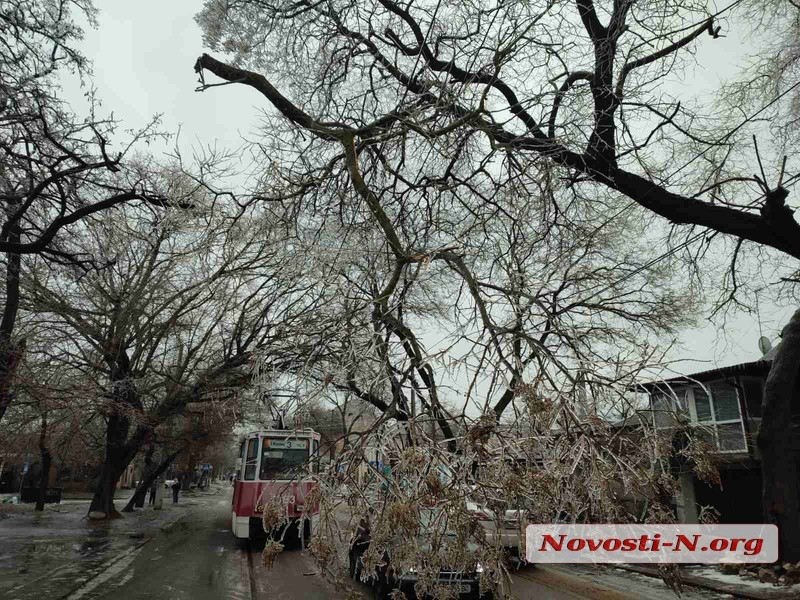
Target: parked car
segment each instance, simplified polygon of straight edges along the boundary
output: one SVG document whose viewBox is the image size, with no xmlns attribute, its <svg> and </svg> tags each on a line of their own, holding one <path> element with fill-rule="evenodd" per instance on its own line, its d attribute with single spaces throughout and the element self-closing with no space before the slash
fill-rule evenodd
<svg viewBox="0 0 800 600">
<path fill-rule="evenodd" d="M 165 480 L 165 487 L 166 489 L 170 489 L 174 483 L 178 481 L 177 479 L 169 479 Z"/>
<path fill-rule="evenodd" d="M 466 508 L 478 521 L 485 531 L 486 541 L 493 546 L 500 545 L 514 559 L 520 562 L 524 560 L 524 554 L 523 547 L 525 510 L 521 508 L 507 509 L 501 520 L 497 519 L 495 513 L 480 503 L 475 498 L 467 496 L 465 503 Z M 447 484 L 452 478 L 451 469 L 443 464 L 439 469 L 443 483 Z M 470 496 L 474 496 L 478 486 L 473 485 L 469 487 Z"/>
<path fill-rule="evenodd" d="M 418 569 L 412 568 L 402 572 L 395 569 L 392 564 L 390 549 L 384 552 L 382 559 L 375 569 L 375 573 L 370 575 L 364 574 L 364 565 L 363 556 L 369 548 L 371 541 L 369 519 L 363 519 L 351 543 L 348 558 L 350 575 L 355 581 L 365 580 L 374 590 L 376 600 L 387 600 L 397 588 L 410 598 L 416 597 L 415 590 Z M 478 563 L 474 568 L 468 571 L 456 570 L 445 566 L 440 569 L 436 581 L 437 585 L 452 586 L 460 599 L 489 600 L 493 597 L 491 592 L 480 594 L 480 577 L 484 568 Z M 423 534 L 418 544 L 423 547 L 427 544 Z M 478 549 L 475 545 L 471 550 Z"/>
<path fill-rule="evenodd" d="M 523 560 L 522 541 L 524 534 L 524 524 L 519 521 L 524 519 L 524 511 L 520 509 L 510 509 L 505 511 L 502 520 L 498 520 L 494 512 L 476 502 L 468 499 L 466 503 L 467 510 L 476 518 L 485 531 L 486 541 L 493 546 L 500 545 L 513 557 Z"/>
</svg>

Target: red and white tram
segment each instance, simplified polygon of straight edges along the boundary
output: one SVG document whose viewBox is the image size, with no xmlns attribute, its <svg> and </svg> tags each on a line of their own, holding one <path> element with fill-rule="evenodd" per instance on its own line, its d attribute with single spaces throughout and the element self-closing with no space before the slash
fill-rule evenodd
<svg viewBox="0 0 800 600">
<path fill-rule="evenodd" d="M 260 537 L 265 535 L 262 523 L 262 508 L 278 496 L 285 508 L 288 525 L 293 531 L 279 532 L 283 537 L 302 536 L 306 541 L 310 538 L 318 520 L 319 504 L 307 507 L 305 499 L 317 484 L 314 478 L 319 469 L 319 453 L 320 435 L 312 430 L 271 429 L 249 433 L 242 438 L 232 504 L 232 532 L 238 538 Z"/>
</svg>

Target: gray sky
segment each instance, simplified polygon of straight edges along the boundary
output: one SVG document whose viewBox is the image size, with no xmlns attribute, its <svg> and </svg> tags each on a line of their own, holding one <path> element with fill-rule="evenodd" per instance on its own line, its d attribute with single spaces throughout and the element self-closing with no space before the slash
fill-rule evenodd
<svg viewBox="0 0 800 600">
<path fill-rule="evenodd" d="M 119 0 L 94 0 L 100 12 L 98 29 L 87 30 L 83 51 L 94 62 L 94 81 L 105 110 L 113 111 L 127 129 L 141 127 L 155 114 L 163 112 L 163 129 L 174 132 L 181 126 L 181 147 L 186 153 L 191 146 L 216 145 L 221 148 L 238 146 L 242 135 L 249 134 L 263 104 L 255 92 L 241 86 L 229 86 L 196 93 L 197 75 L 191 70 L 195 60 L 204 50 L 199 29 L 192 18 L 202 5 L 202 0 L 140 0 L 136 2 L 123 2 Z M 681 347 L 672 352 L 672 359 L 691 358 L 692 360 L 675 366 L 676 371 L 685 372 L 758 359 L 759 315 L 738 313 L 729 318 L 724 333 L 710 323 L 681 337 Z M 687 73 L 673 86 L 701 95 L 715 89 L 722 78 L 732 76 L 743 59 L 747 45 L 734 28 L 718 41 L 703 35 L 696 55 L 700 63 L 695 71 Z M 792 309 L 776 307 L 766 294 L 760 300 L 760 320 L 762 333 L 774 341 Z M 75 85 L 67 85 L 65 91 L 71 98 L 80 92 Z"/>
</svg>

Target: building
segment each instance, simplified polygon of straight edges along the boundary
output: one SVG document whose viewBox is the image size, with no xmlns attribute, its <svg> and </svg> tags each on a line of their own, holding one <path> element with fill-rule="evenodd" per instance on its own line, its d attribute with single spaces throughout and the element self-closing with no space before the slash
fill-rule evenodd
<svg viewBox="0 0 800 600">
<path fill-rule="evenodd" d="M 679 522 L 697 523 L 700 507 L 713 506 L 720 514 L 719 523 L 762 523 L 761 491 L 762 487 L 760 460 L 756 439 L 761 420 L 761 408 L 765 382 L 775 353 L 774 348 L 758 360 L 640 385 L 639 389 L 648 394 L 650 407 L 656 426 L 662 428 L 675 427 L 677 422 L 688 423 L 713 448 L 720 475 L 720 486 L 709 485 L 698 479 L 687 465 L 677 460 L 673 460 L 673 470 L 678 477 L 680 490 L 675 499 L 675 506 Z M 800 434 L 800 397 L 794 397 L 793 402 L 793 421 Z M 793 448 L 787 448 L 786 459 L 797 462 L 800 455 L 800 435 Z"/>
</svg>

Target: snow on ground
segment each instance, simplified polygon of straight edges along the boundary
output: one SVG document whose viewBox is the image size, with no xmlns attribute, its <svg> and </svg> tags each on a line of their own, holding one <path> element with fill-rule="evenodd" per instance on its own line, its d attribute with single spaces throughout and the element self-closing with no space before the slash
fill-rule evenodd
<svg viewBox="0 0 800 600">
<path fill-rule="evenodd" d="M 691 568 L 686 570 L 687 574 L 699 576 L 724 583 L 743 586 L 765 590 L 786 592 L 788 598 L 790 593 L 794 597 L 800 597 L 800 584 L 789 586 L 777 586 L 771 583 L 763 583 L 757 580 L 742 577 L 738 575 L 731 575 L 720 573 L 716 568 L 710 567 L 703 567 L 701 568 Z"/>
</svg>

